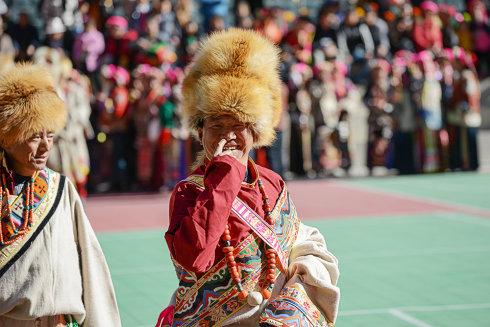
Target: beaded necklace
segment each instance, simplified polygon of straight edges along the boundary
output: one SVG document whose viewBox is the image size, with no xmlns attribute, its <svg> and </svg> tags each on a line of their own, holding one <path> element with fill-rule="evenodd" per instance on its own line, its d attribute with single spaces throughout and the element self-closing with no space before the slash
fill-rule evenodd
<svg viewBox="0 0 490 327">
<path fill-rule="evenodd" d="M 275 250 L 264 244 L 267 259 L 266 282 L 261 289 L 259 296 L 261 295 L 262 299 L 251 299 L 248 291 L 244 289 L 241 280 L 240 272 L 238 270 L 234 255 L 235 248 L 231 244 L 231 238 L 229 224 L 227 224 L 221 239 L 224 243 L 223 251 L 230 275 L 236 284 L 239 292 L 237 297 L 242 301 L 248 298 L 250 305 L 257 305 L 261 303 L 263 299 L 268 299 L 270 298 L 276 277 L 275 275 L 276 269 L 276 254 Z M 265 214 L 265 221 L 272 226 L 274 226 L 274 220 L 271 213 L 271 209 L 269 203 L 269 199 L 266 195 L 262 180 L 260 178 L 256 181 L 262 196 L 263 203 L 263 207 Z"/>
<path fill-rule="evenodd" d="M 24 189 L 14 201 L 11 206 L 8 201 L 10 194 L 8 183 L 7 169 L 3 168 L 0 171 L 1 184 L 0 199 L 0 246 L 10 245 L 18 239 L 26 234 L 32 226 L 33 220 L 34 194 L 34 182 L 40 172 L 36 172 L 26 183 Z M 21 225 L 17 227 L 12 218 L 12 205 L 20 199 L 22 197 L 24 202 L 23 211 L 23 220 Z"/>
</svg>

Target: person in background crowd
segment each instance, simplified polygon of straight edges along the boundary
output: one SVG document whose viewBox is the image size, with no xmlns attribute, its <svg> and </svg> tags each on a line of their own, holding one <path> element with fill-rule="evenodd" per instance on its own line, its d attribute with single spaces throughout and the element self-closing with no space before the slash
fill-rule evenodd
<svg viewBox="0 0 490 327">
<path fill-rule="evenodd" d="M 423 51 L 418 54 L 417 61 L 423 73 L 423 85 L 421 91 L 421 99 L 419 113 L 422 124 L 421 124 L 419 140 L 422 151 L 420 155 L 423 172 L 435 172 L 440 171 L 441 167 L 442 149 L 441 136 L 440 132 L 442 128 L 442 113 L 441 109 L 442 91 L 440 83 L 437 77 L 441 74 L 433 59 L 433 55 L 428 51 Z"/>
<path fill-rule="evenodd" d="M 71 34 L 67 32 L 65 25 L 60 17 L 54 17 L 47 22 L 45 29 L 45 39 L 43 45 L 55 49 L 59 49 L 60 51 L 64 51 L 69 58 L 72 54 L 72 49 L 73 41 L 71 38 Z"/>
<path fill-rule="evenodd" d="M 365 18 L 365 22 L 369 28 L 373 41 L 375 50 L 374 51 L 374 56 L 378 58 L 386 58 L 390 52 L 390 44 L 388 34 L 388 26 L 386 22 L 378 16 L 378 5 L 372 3 L 363 7 L 366 14 Z"/>
<path fill-rule="evenodd" d="M 157 15 L 151 15 L 146 18 L 145 28 L 144 26 L 144 32 L 138 39 L 136 43 L 137 49 L 137 56 L 144 56 L 148 52 L 151 47 L 156 45 L 159 43 L 164 43 L 168 44 L 168 41 L 163 41 L 160 37 L 160 32 L 159 27 L 160 17 Z M 141 63 L 145 60 L 142 58 L 137 58 L 138 63 Z"/>
<path fill-rule="evenodd" d="M 436 62 L 439 68 L 439 71 L 441 76 L 439 80 L 441 87 L 441 97 L 442 127 L 440 133 L 441 153 L 440 157 L 441 165 L 441 171 L 449 171 L 450 167 L 450 144 L 448 120 L 448 114 L 451 110 L 454 93 L 454 69 L 452 62 L 454 59 L 454 55 L 451 49 L 447 48 L 437 54 L 436 55 Z"/>
<path fill-rule="evenodd" d="M 325 38 L 330 38 L 337 46 L 337 36 L 340 24 L 340 20 L 337 14 L 336 10 L 339 9 L 335 6 L 331 6 L 325 5 L 320 8 L 318 15 L 314 41 L 317 46 L 320 41 Z"/>
<path fill-rule="evenodd" d="M 27 61 L 31 58 L 34 53 L 37 46 L 39 46 L 39 41 L 38 32 L 36 28 L 31 24 L 29 16 L 27 12 L 19 12 L 18 22 L 12 25 L 7 31 L 14 41 L 14 44 L 17 50 L 17 54 L 16 61 Z"/>
<path fill-rule="evenodd" d="M 298 17 L 287 34 L 284 35 L 284 40 L 288 47 L 288 52 L 290 50 L 296 62 L 308 65 L 312 63 L 313 46 L 314 32 L 314 25 L 310 18 L 303 15 Z"/>
<path fill-rule="evenodd" d="M 223 20 L 218 24 L 224 27 L 227 23 L 224 18 L 228 16 L 229 10 L 228 6 L 230 2 L 227 0 L 200 0 L 200 5 L 199 9 L 204 21 L 203 22 L 204 32 L 209 33 L 213 31 L 213 27 L 211 23 L 212 20 Z M 214 24 L 216 25 L 216 21 Z"/>
<path fill-rule="evenodd" d="M 48 166 L 53 170 L 61 172 L 71 180 L 75 185 L 81 197 L 86 199 L 87 195 L 86 185 L 90 169 L 90 160 L 87 145 L 87 139 L 94 138 L 94 132 L 89 120 L 91 113 L 89 90 L 89 82 L 87 78 L 79 74 L 73 67 L 72 62 L 65 56 L 61 56 L 61 67 L 60 79 L 58 82 L 58 88 L 66 103 L 68 114 L 67 123 L 64 129 L 59 132 L 53 144 L 52 153 L 48 162 Z"/>
<path fill-rule="evenodd" d="M 470 18 L 465 18 L 463 15 L 463 18 L 459 24 L 458 25 L 456 31 L 459 41 L 459 45 L 457 45 L 461 47 L 466 51 L 472 51 L 472 50 L 474 46 L 473 42 L 474 42 L 472 33 L 471 29 L 471 25 Z"/>
<path fill-rule="evenodd" d="M 67 122 L 64 129 L 60 130 L 53 142 L 52 153 L 48 162 L 48 167 L 54 170 L 62 173 L 69 178 L 75 185 L 79 194 L 83 197 L 87 196 L 86 187 L 87 177 L 90 170 L 90 166 L 86 139 L 94 136 L 88 119 L 91 113 L 89 91 L 87 81 L 74 70 L 71 61 L 66 56 L 63 51 L 57 49 L 46 47 L 40 47 L 36 51 L 33 57 L 35 63 L 46 67 L 50 72 L 53 77 L 56 90 L 59 96 L 63 98 L 67 106 Z"/>
<path fill-rule="evenodd" d="M 40 0 L 38 5 L 44 21 L 48 22 L 57 17 L 62 19 L 63 24 L 70 29 L 76 30 L 80 19 L 79 4 L 80 1 L 76 0 Z"/>
<path fill-rule="evenodd" d="M 240 0 L 236 2 L 235 17 L 235 25 L 238 27 L 242 28 L 249 29 L 253 28 L 253 24 L 254 24 L 250 5 L 248 1 L 242 0 Z"/>
<path fill-rule="evenodd" d="M 174 9 L 179 27 L 181 28 L 189 23 L 193 20 L 193 15 L 195 4 L 194 0 L 177 0 Z"/>
<path fill-rule="evenodd" d="M 326 175 L 332 172 L 335 174 L 335 170 L 340 166 L 340 157 L 338 149 L 332 136 L 337 126 L 340 106 L 337 105 L 338 98 L 335 89 L 337 85 L 335 82 L 335 70 L 333 60 L 326 60 L 323 56 L 320 60 L 317 54 L 316 65 L 316 70 L 318 75 L 317 82 L 312 84 L 312 96 L 314 100 L 315 138 L 314 142 L 315 164 L 315 168 L 320 175 Z M 327 38 L 331 43 L 331 40 Z"/>
<path fill-rule="evenodd" d="M 284 36 L 287 31 L 284 20 L 281 15 L 279 9 L 273 10 L 272 9 L 268 10 L 263 9 L 259 13 L 254 25 L 257 30 L 262 32 L 269 39 L 276 44 L 281 44 L 283 40 Z"/>
<path fill-rule="evenodd" d="M 368 82 L 369 70 L 368 60 L 373 58 L 375 49 L 373 39 L 369 28 L 365 23 L 361 22 L 358 12 L 355 7 L 348 8 L 348 10 L 344 21 L 340 28 L 338 36 L 338 45 L 342 58 L 345 58 L 345 61 L 350 67 L 349 77 L 354 83 L 366 86 Z"/>
<path fill-rule="evenodd" d="M 159 131 L 159 136 L 157 141 L 156 156 L 155 181 L 158 182 L 159 187 L 163 187 L 171 190 L 179 179 L 180 175 L 180 166 L 185 164 L 185 154 L 181 147 L 180 137 L 178 127 L 176 121 L 178 117 L 177 111 L 178 91 L 174 88 L 182 79 L 183 72 L 178 68 L 172 69 L 167 66 L 167 70 L 165 70 L 158 75 L 158 82 L 161 88 L 162 102 L 158 105 Z"/>
<path fill-rule="evenodd" d="M 156 149 L 160 131 L 159 116 L 159 108 L 165 100 L 162 92 L 162 88 L 159 84 L 159 73 L 158 69 L 147 64 L 143 64 L 138 66 L 134 72 L 134 79 L 133 88 L 131 96 L 133 100 L 134 119 L 136 132 L 136 140 L 137 158 L 136 162 L 137 166 L 137 177 L 139 185 L 145 190 L 152 190 L 159 189 L 163 183 L 161 179 L 157 181 L 156 175 L 156 163 L 162 160 L 156 159 Z"/>
<path fill-rule="evenodd" d="M 456 10 L 454 6 L 443 4 L 439 4 L 439 17 L 442 24 L 442 39 L 444 48 L 451 48 L 457 46 L 459 42 L 458 36 L 453 26 L 454 22 L 460 23 L 462 21 L 457 21 L 463 18 L 456 14 Z"/>
<path fill-rule="evenodd" d="M 154 12 L 158 18 L 158 38 L 161 42 L 165 42 L 171 49 L 175 51 L 180 45 L 182 37 L 182 33 L 178 22 L 177 17 L 173 10 L 173 6 L 171 0 L 157 0 L 158 5 Z"/>
<path fill-rule="evenodd" d="M 448 119 L 452 126 L 450 131 L 451 149 L 451 168 L 458 170 L 473 170 L 477 169 L 479 165 L 476 140 L 478 128 L 481 124 L 480 103 L 480 95 L 479 82 L 470 56 L 468 56 L 462 48 L 454 48 L 454 82 L 453 105 L 452 111 Z"/>
<path fill-rule="evenodd" d="M 312 110 L 312 100 L 309 88 L 313 73 L 311 69 L 306 63 L 298 61 L 292 65 L 290 72 L 289 110 L 291 122 L 290 159 L 290 171 L 299 176 L 307 175 L 311 177 L 314 177 L 313 164 L 312 141 L 314 125 Z"/>
<path fill-rule="evenodd" d="M 390 65 L 385 59 L 377 59 L 371 72 L 371 83 L 368 87 L 365 97 L 365 101 L 369 111 L 368 123 L 369 127 L 368 160 L 368 167 L 374 176 L 385 175 L 388 173 L 388 169 L 392 168 L 391 158 L 391 143 L 393 134 L 394 124 L 392 116 L 393 108 L 389 100 L 389 89 L 390 85 L 389 81 Z"/>
<path fill-rule="evenodd" d="M 93 19 L 89 18 L 85 23 L 84 31 L 76 37 L 73 47 L 73 58 L 75 67 L 88 76 L 90 80 L 93 94 L 97 94 L 100 90 L 101 87 L 98 75 L 100 71 L 100 58 L 105 49 L 105 41 L 102 33 L 97 30 L 96 23 Z"/>
<path fill-rule="evenodd" d="M 421 4 L 422 16 L 416 18 L 413 30 L 413 37 L 417 51 L 427 50 L 438 51 L 442 50 L 443 46 L 442 39 L 442 34 L 438 14 L 439 10 L 438 6 L 434 1 L 426 0 Z"/>
<path fill-rule="evenodd" d="M 4 28 L 5 28 L 5 23 L 4 18 L 0 16 L 0 54 L 3 56 L 15 57 L 16 51 L 13 41 L 9 34 L 7 34 Z"/>
<path fill-rule="evenodd" d="M 51 48 L 44 46 L 36 49 L 32 59 L 34 63 L 44 66 L 48 70 L 54 81 L 54 85 L 58 94 L 62 94 L 61 88 L 63 87 L 60 82 L 63 69 L 60 63 L 65 56 L 64 52 L 58 49 Z"/>
<path fill-rule="evenodd" d="M 106 177 L 110 176 L 110 188 L 113 190 L 128 190 L 130 186 L 130 151 L 132 142 L 129 138 L 130 117 L 129 110 L 129 94 L 128 85 L 130 76 L 127 70 L 123 67 L 112 65 L 106 65 L 101 69 L 103 77 L 102 89 L 97 98 L 100 126 L 101 133 L 104 141 L 101 146 L 105 150 L 103 153 L 104 159 L 100 163 L 100 169 Z"/>
<path fill-rule="evenodd" d="M 127 19 L 121 16 L 111 16 L 106 23 L 108 30 L 108 34 L 106 42 L 106 48 L 102 58 L 102 63 L 107 64 L 112 64 L 126 68 L 134 66 L 134 55 L 135 57 L 134 49 L 138 34 L 135 30 L 128 30 L 128 23 Z"/>
<path fill-rule="evenodd" d="M 215 15 L 211 17 L 209 21 L 209 31 L 210 35 L 211 33 L 221 31 L 225 29 L 226 25 L 224 17 L 219 15 Z"/>
<path fill-rule="evenodd" d="M 0 0 L 0 15 L 2 16 L 8 13 L 9 8 L 8 7 L 4 0 Z"/>
<path fill-rule="evenodd" d="M 469 10 L 473 18 L 471 25 L 472 37 L 473 41 L 474 51 L 478 58 L 478 70 L 481 77 L 486 77 L 490 75 L 490 21 L 487 8 L 484 1 L 478 0 L 473 0 L 468 3 Z"/>
<path fill-rule="evenodd" d="M 149 0 L 136 0 L 132 9 L 131 10 L 131 14 L 128 21 L 129 28 L 135 30 L 139 34 L 144 33 L 147 16 L 150 14 L 152 8 Z"/>
<path fill-rule="evenodd" d="M 417 172 L 415 165 L 415 155 L 416 151 L 415 136 L 417 128 L 417 107 L 414 98 L 415 91 L 414 86 L 417 86 L 412 81 L 409 69 L 410 62 L 413 62 L 413 54 L 405 50 L 399 50 L 395 55 L 392 67 L 392 77 L 391 81 L 392 87 L 392 91 L 391 100 L 393 104 L 394 131 L 393 140 L 393 148 L 394 153 L 393 166 L 401 174 L 413 174 Z"/>
<path fill-rule="evenodd" d="M 402 7 L 401 14 L 394 19 L 389 33 L 392 52 L 396 52 L 402 50 L 407 50 L 413 52 L 415 51 L 415 46 L 413 38 L 413 29 L 414 25 L 413 14 L 413 6 L 409 3 L 405 3 Z M 387 12 L 387 16 L 390 16 L 391 12 Z"/>
<path fill-rule="evenodd" d="M 182 40 L 181 49 L 180 53 L 182 54 L 179 58 L 178 62 L 179 66 L 184 67 L 189 64 L 197 51 L 198 47 L 199 29 L 198 25 L 194 22 L 190 21 L 184 26 L 183 31 L 183 35 Z"/>
</svg>

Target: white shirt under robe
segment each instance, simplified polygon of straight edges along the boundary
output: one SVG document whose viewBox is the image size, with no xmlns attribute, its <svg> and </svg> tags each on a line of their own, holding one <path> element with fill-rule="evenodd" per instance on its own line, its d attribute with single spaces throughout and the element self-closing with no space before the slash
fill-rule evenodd
<svg viewBox="0 0 490 327">
<path fill-rule="evenodd" d="M 34 214 L 35 224 L 27 237 L 29 241 L 22 240 L 20 246 L 16 243 L 0 249 L 0 327 L 55 326 L 60 315 L 71 316 L 80 325 L 90 327 L 116 327 L 121 326 L 115 295 L 109 271 L 103 253 L 85 213 L 81 201 L 71 181 L 50 170 L 49 189 L 43 201 Z M 39 230 L 39 225 L 47 219 L 43 228 Z"/>
</svg>

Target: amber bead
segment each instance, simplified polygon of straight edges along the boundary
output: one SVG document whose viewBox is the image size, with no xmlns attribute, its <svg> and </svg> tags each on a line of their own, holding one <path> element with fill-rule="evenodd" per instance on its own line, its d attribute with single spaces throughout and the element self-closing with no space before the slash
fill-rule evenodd
<svg viewBox="0 0 490 327">
<path fill-rule="evenodd" d="M 264 299 L 269 299 L 271 297 L 271 293 L 268 289 L 264 288 L 262 290 L 261 288 L 261 293 Z"/>
<path fill-rule="evenodd" d="M 247 290 L 243 290 L 238 293 L 238 298 L 242 301 L 246 299 L 248 295 L 248 291 Z"/>
<path fill-rule="evenodd" d="M 222 251 L 225 253 L 233 252 L 234 251 L 234 247 L 230 246 L 228 247 L 223 247 Z"/>
</svg>

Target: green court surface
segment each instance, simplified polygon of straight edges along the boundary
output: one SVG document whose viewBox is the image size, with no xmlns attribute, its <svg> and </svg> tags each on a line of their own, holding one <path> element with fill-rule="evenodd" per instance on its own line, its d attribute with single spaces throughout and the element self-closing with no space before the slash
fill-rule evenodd
<svg viewBox="0 0 490 327">
<path fill-rule="evenodd" d="M 325 236 L 330 250 L 339 258 L 341 274 L 340 282 L 341 294 L 340 311 L 336 326 L 416 326 L 425 327 L 448 326 L 481 327 L 490 326 L 490 218 L 455 211 L 446 213 L 438 212 L 420 214 L 376 217 L 362 217 L 307 221 L 309 225 L 317 226 Z M 124 327 L 153 326 L 159 313 L 167 303 L 176 285 L 176 280 L 163 237 L 164 230 L 98 234 L 112 273 Z M 419 197 L 429 197 L 436 200 L 481 208 L 490 208 L 490 175 L 476 174 L 455 174 L 349 181 L 351 185 Z"/>
<path fill-rule="evenodd" d="M 482 173 L 467 172 L 463 173 L 452 173 L 425 175 L 405 176 L 400 176 L 384 178 L 365 178 L 356 180 L 347 184 L 360 186 L 364 188 L 380 190 L 404 195 L 415 196 L 461 205 L 467 205 L 481 208 L 490 209 L 490 173 Z"/>
</svg>

